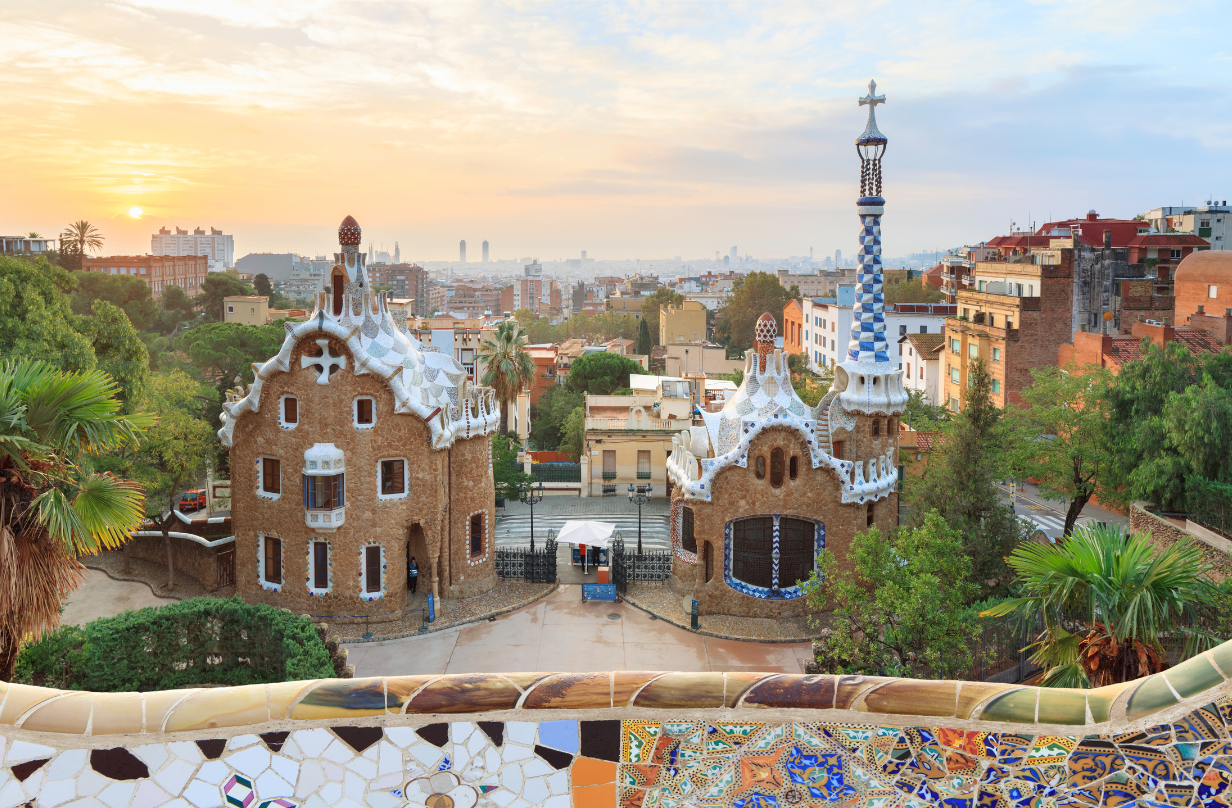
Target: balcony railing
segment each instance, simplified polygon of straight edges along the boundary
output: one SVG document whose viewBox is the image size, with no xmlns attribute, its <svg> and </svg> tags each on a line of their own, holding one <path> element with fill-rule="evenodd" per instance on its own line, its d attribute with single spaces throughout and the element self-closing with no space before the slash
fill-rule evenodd
<svg viewBox="0 0 1232 808">
<path fill-rule="evenodd" d="M 602 479 L 607 480 L 614 480 L 617 476 L 616 472 L 612 471 L 613 472 L 604 471 L 602 474 Z"/>
<path fill-rule="evenodd" d="M 635 474 L 637 479 L 651 479 L 651 472 L 647 471 L 639 471 Z"/>
<path fill-rule="evenodd" d="M 649 418 L 647 417 L 640 420 L 633 420 L 631 425 L 629 419 L 613 418 L 586 418 L 586 430 L 600 430 L 605 431 L 622 430 L 643 431 L 647 430 L 656 431 L 678 431 L 690 427 L 690 421 L 680 420 Z"/>
</svg>

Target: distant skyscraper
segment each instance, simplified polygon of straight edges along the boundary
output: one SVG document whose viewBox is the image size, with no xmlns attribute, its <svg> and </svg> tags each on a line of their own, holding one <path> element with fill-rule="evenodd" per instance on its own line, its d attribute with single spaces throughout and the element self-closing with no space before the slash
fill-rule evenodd
<svg viewBox="0 0 1232 808">
<path fill-rule="evenodd" d="M 732 261 L 738 261 L 738 251 L 736 246 L 733 246 L 730 251 L 730 257 Z"/>
<path fill-rule="evenodd" d="M 814 261 L 813 260 L 813 249 L 814 248 L 810 247 L 809 256 L 810 262 Z"/>
<path fill-rule="evenodd" d="M 834 258 L 835 264 L 836 269 L 842 267 L 842 254 L 841 249 L 836 249 Z"/>
<path fill-rule="evenodd" d="M 587 258 L 587 251 L 583 250 L 582 252 L 581 250 L 581 258 L 584 262 Z"/>
<path fill-rule="evenodd" d="M 461 239 L 459 246 L 459 254 L 460 256 L 459 261 L 462 263 L 466 263 L 466 241 Z"/>
<path fill-rule="evenodd" d="M 400 256 L 400 250 L 399 243 L 395 241 L 395 248 L 393 256 L 393 262 L 396 264 L 401 263 Z"/>
<path fill-rule="evenodd" d="M 482 243 L 482 262 L 485 263 L 489 262 L 489 243 L 486 239 Z"/>
</svg>

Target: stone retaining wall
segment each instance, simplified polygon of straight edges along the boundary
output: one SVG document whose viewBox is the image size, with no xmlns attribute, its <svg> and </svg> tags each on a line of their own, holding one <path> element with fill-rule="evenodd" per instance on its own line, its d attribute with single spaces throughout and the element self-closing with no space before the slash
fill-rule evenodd
<svg viewBox="0 0 1232 808">
<path fill-rule="evenodd" d="M 1218 542 L 1210 538 L 1212 534 L 1208 530 L 1191 531 L 1181 527 L 1147 510 L 1150 503 L 1139 501 L 1131 503 L 1130 514 L 1130 526 L 1132 531 L 1150 534 L 1154 544 L 1161 549 L 1168 547 L 1186 538 L 1195 541 L 1202 550 L 1204 558 L 1213 568 L 1212 578 L 1220 582 L 1232 574 L 1232 556 L 1228 555 L 1226 539 Z"/>
<path fill-rule="evenodd" d="M 188 539 L 172 536 L 174 566 L 177 574 L 184 574 L 199 582 L 208 592 L 219 588 L 217 555 L 222 552 L 234 552 L 234 542 L 209 548 Z M 138 535 L 129 538 L 127 552 L 134 558 L 158 564 L 165 570 L 167 563 L 166 550 L 162 536 Z"/>
<path fill-rule="evenodd" d="M 797 806 L 996 806 L 1226 805 L 1231 793 L 1232 642 L 1163 673 L 1125 684 L 1085 692 L 988 683 L 746 673 L 530 673 L 387 677 L 149 693 L 91 694 L 3 684 L 0 724 L 4 756 L 0 777 L 0 808 L 30 804 L 90 808 L 322 808 L 326 806 L 444 808 L 790 808 Z"/>
</svg>

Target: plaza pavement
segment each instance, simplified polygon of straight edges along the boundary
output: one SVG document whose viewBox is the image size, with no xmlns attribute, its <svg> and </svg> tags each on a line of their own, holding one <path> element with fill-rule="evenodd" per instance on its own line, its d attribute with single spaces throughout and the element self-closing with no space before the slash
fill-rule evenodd
<svg viewBox="0 0 1232 808">
<path fill-rule="evenodd" d="M 779 644 L 732 641 L 695 634 L 654 618 L 626 603 L 580 602 L 580 585 L 562 585 L 546 599 L 491 621 L 406 639 L 345 645 L 357 677 L 368 676 L 483 672 L 583 672 L 621 670 L 803 672 L 803 662 L 811 653 L 810 643 Z"/>
<path fill-rule="evenodd" d="M 67 597 L 61 617 L 61 625 L 82 625 L 102 617 L 111 617 L 126 611 L 152 606 L 161 606 L 176 602 L 172 599 L 155 596 L 148 585 L 142 583 L 114 580 L 98 569 L 86 569 L 84 575 L 82 585 Z"/>
</svg>

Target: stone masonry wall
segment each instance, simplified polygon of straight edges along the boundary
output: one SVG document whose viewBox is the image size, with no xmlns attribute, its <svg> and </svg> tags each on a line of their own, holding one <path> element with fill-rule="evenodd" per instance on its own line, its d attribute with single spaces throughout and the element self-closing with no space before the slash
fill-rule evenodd
<svg viewBox="0 0 1232 808">
<path fill-rule="evenodd" d="M 85 808 L 565 808 L 774 808 L 836 806 L 847 808 L 1009 808 L 1019 806 L 1226 806 L 1232 793 L 1232 644 L 1226 644 L 1169 670 L 1138 681 L 1087 691 L 1047 689 L 1005 684 L 818 675 L 634 672 L 434 675 L 304 682 L 150 693 L 91 694 L 0 683 L 0 804 Z"/>
<path fill-rule="evenodd" d="M 171 537 L 174 564 L 177 574 L 186 574 L 194 579 L 207 590 L 214 590 L 218 586 L 217 553 L 235 548 L 233 543 L 208 548 L 190 540 Z M 167 561 L 165 545 L 161 536 L 136 536 L 129 539 L 126 550 L 130 557 L 155 563 L 165 568 Z"/>
<path fill-rule="evenodd" d="M 1149 503 L 1135 500 L 1130 507 L 1130 527 L 1133 532 L 1148 534 L 1156 548 L 1165 549 L 1180 541 L 1187 539 L 1195 542 L 1201 550 L 1205 561 L 1211 565 L 1214 569 L 1213 579 L 1221 581 L 1232 575 L 1232 558 L 1220 548 L 1213 547 L 1200 536 L 1193 534 L 1146 509 Z"/>
</svg>

